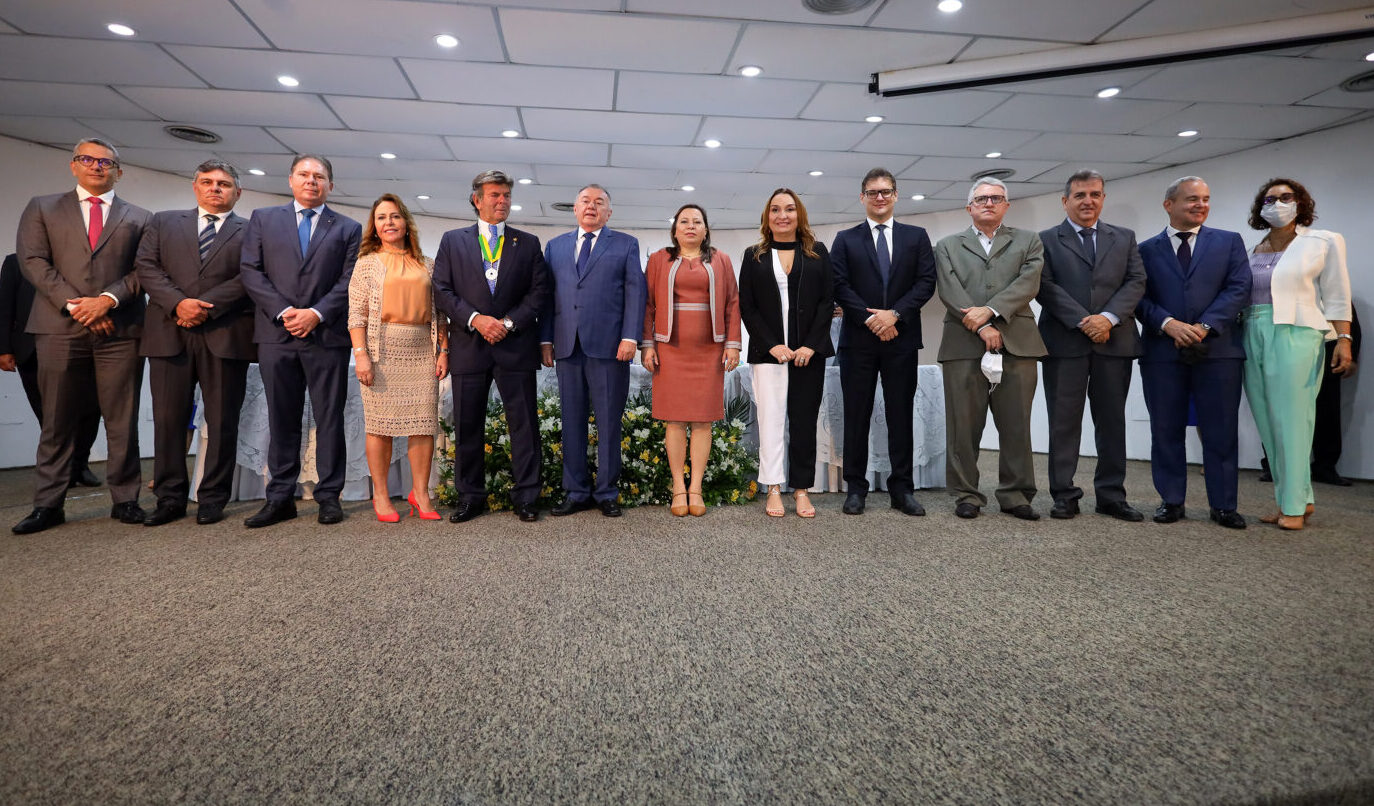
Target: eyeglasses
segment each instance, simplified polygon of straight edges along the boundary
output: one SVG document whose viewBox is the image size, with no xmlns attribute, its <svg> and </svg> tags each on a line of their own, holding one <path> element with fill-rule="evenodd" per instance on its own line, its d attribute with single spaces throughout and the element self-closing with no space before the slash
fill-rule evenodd
<svg viewBox="0 0 1374 806">
<path fill-rule="evenodd" d="M 110 158 L 99 158 L 87 155 L 75 155 L 71 161 L 79 163 L 85 167 L 97 166 L 105 171 L 119 166 L 118 161 Z"/>
<path fill-rule="evenodd" d="M 1292 192 L 1288 192 L 1277 196 L 1271 195 L 1266 196 L 1262 199 L 1263 205 L 1271 205 L 1277 202 L 1288 203 L 1294 201 L 1296 195 Z"/>
<path fill-rule="evenodd" d="M 876 189 L 864 190 L 861 195 L 870 199 L 889 199 L 895 197 L 896 191 L 894 187 L 887 189 Z"/>
<path fill-rule="evenodd" d="M 973 197 L 971 204 L 974 206 L 982 206 L 986 205 L 995 206 L 1005 203 L 1007 200 L 1006 196 L 1000 195 L 982 195 Z"/>
</svg>

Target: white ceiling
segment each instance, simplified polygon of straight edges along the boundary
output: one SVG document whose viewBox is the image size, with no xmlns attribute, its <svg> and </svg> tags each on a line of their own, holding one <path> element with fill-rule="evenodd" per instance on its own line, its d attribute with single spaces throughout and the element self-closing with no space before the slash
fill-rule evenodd
<svg viewBox="0 0 1374 806">
<path fill-rule="evenodd" d="M 970 176 L 991 167 L 1014 169 L 1013 194 L 1051 193 L 1069 172 L 1087 165 L 1115 179 L 1240 150 L 1374 115 L 1374 93 L 1343 92 L 1340 82 L 1369 69 L 1374 39 L 1235 57 L 887 99 L 867 93 L 870 73 L 1363 8 L 1369 0 L 966 0 L 961 12 L 943 15 L 932 0 L 878 0 L 859 12 L 820 16 L 794 0 L 524 0 L 512 2 L 366 0 L 106 0 L 100 4 L 4 0 L 0 14 L 0 134 L 61 147 L 88 135 L 115 141 L 126 163 L 185 175 L 211 154 L 268 174 L 243 178 L 249 188 L 282 194 L 291 153 L 322 152 L 335 162 L 337 201 L 366 207 L 380 192 L 397 191 L 428 215 L 465 217 L 470 177 L 491 166 L 534 181 L 516 188 L 517 221 L 560 225 L 572 219 L 551 207 L 591 181 L 611 188 L 621 226 L 657 226 L 688 199 L 706 205 L 716 226 L 753 226 L 770 190 L 790 186 L 803 195 L 814 223 L 836 223 L 858 215 L 858 181 L 870 166 L 883 165 L 899 177 L 902 214 L 961 207 Z M 199 147 L 164 133 L 170 123 L 210 128 L 222 141 Z M 458 36 L 461 47 L 445 51 L 432 40 L 440 32 Z M 106 31 L 112 21 L 137 31 L 128 39 Z M 1122 86 L 1116 99 L 1096 99 L 1098 88 Z M 741 78 L 739 66 L 762 66 L 762 77 Z M 277 83 L 283 73 L 300 79 L 294 90 Z"/>
</svg>

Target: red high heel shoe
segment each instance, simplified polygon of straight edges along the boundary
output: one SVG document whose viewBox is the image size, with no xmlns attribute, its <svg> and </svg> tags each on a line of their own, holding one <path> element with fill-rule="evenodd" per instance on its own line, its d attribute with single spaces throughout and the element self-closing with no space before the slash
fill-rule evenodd
<svg viewBox="0 0 1374 806">
<path fill-rule="evenodd" d="M 427 512 L 420 508 L 413 490 L 408 495 L 407 500 L 411 507 L 411 516 L 415 517 L 417 513 L 419 518 L 426 520 L 437 520 L 441 519 L 440 514 L 435 510 Z"/>
<path fill-rule="evenodd" d="M 394 511 L 388 514 L 384 514 L 377 509 L 375 498 L 372 503 L 377 520 L 382 523 L 397 523 L 401 520 L 399 512 Z"/>
</svg>

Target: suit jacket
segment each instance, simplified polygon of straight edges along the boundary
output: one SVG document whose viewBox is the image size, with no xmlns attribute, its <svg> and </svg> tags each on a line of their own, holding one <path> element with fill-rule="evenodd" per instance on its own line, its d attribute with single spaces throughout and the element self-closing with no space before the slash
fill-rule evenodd
<svg viewBox="0 0 1374 806">
<path fill-rule="evenodd" d="M 1047 353 L 1028 302 L 1038 293 L 1043 262 L 1043 244 L 1036 233 L 1003 225 L 994 236 L 990 255 L 985 252 L 973 227 L 941 239 L 935 247 L 940 298 L 947 308 L 938 360 L 978 359 L 987 351 L 982 339 L 962 325 L 962 307 L 989 306 L 998 312 L 990 324 L 1001 332 L 1005 352 L 1018 357 L 1041 357 Z"/>
<path fill-rule="evenodd" d="M 552 287 L 549 307 L 541 318 L 541 341 L 554 344 L 555 358 L 567 358 L 579 342 L 584 353 L 592 358 L 614 359 L 623 339 L 638 344 L 642 332 L 647 293 L 645 277 L 640 262 L 638 240 L 632 236 L 603 227 L 595 242 L 583 276 L 577 276 L 576 263 L 582 230 L 560 234 L 547 244 L 544 253 Z"/>
<path fill-rule="evenodd" d="M 1346 249 L 1343 237 L 1338 233 L 1299 226 L 1295 237 L 1278 260 L 1271 276 L 1271 293 L 1273 300 L 1273 323 L 1301 326 L 1323 331 L 1327 340 L 1335 340 L 1336 334 L 1329 321 L 1349 321 L 1351 312 L 1351 288 L 1346 262 Z"/>
<path fill-rule="evenodd" d="M 324 347 L 337 348 L 351 346 L 347 330 L 348 286 L 361 238 L 361 226 L 350 218 L 340 215 L 326 205 L 319 208 L 319 217 L 305 255 L 301 256 L 294 203 L 257 209 L 252 214 L 244 234 L 241 251 L 241 280 L 256 309 L 254 339 L 258 343 L 284 343 L 293 339 L 277 317 L 287 307 L 313 308 L 319 312 L 322 321 L 306 339 Z"/>
<path fill-rule="evenodd" d="M 1135 318 L 1135 310 L 1144 292 L 1146 279 L 1133 231 L 1098 221 L 1096 225 L 1096 261 L 1090 264 L 1081 237 L 1068 220 L 1039 234 L 1044 248 L 1044 262 L 1037 299 L 1042 307 L 1039 329 L 1051 357 L 1081 357 L 1092 353 L 1120 357 L 1137 357 L 1142 349 Z M 1119 321 L 1103 344 L 1095 344 L 1077 327 L 1082 318 L 1101 313 L 1112 313 Z"/>
<path fill-rule="evenodd" d="M 5 257 L 0 272 L 0 355 L 14 355 L 17 364 L 26 361 L 34 352 L 34 339 L 25 329 L 32 308 L 35 292 L 34 287 L 23 277 L 17 255 L 11 254 Z"/>
<path fill-rule="evenodd" d="M 140 350 L 143 356 L 168 357 L 183 353 L 187 332 L 201 333 L 211 353 L 220 358 L 256 361 L 256 350 L 253 339 L 254 309 L 241 280 L 241 251 L 246 220 L 230 212 L 225 217 L 203 263 L 199 253 L 199 209 L 155 213 L 144 232 L 136 258 L 138 279 L 149 300 Z M 176 305 L 188 298 L 200 299 L 213 304 L 205 323 L 190 329 L 177 326 Z"/>
<path fill-rule="evenodd" d="M 1177 242 L 1169 237 L 1167 229 L 1140 244 L 1140 251 L 1147 277 L 1146 289 L 1137 309 L 1142 323 L 1143 362 L 1178 361 L 1178 351 L 1172 339 L 1160 333 L 1164 320 L 1171 316 L 1185 323 L 1205 323 L 1212 328 L 1206 341 L 1209 358 L 1245 359 L 1245 353 L 1238 315 L 1250 303 L 1251 277 L 1246 249 L 1239 234 L 1203 226 L 1195 237 L 1189 267 L 1182 267 L 1177 258 Z"/>
<path fill-rule="evenodd" d="M 433 277 L 436 306 L 450 318 L 450 371 L 456 374 L 485 372 L 495 366 L 509 370 L 536 371 L 540 364 L 540 315 L 549 306 L 550 280 L 538 237 L 507 225 L 495 292 L 490 291 L 485 275 L 477 228 L 475 224 L 469 227 L 447 231 L 442 239 L 435 262 Z M 493 346 L 467 324 L 474 313 L 512 320 L 515 329 Z"/>
<path fill-rule="evenodd" d="M 878 268 L 876 248 L 867 221 L 837 234 L 830 250 L 834 301 L 844 309 L 839 344 L 839 349 L 890 350 L 915 351 L 922 347 L 920 310 L 936 291 L 936 268 L 930 240 L 925 229 L 892 220 L 891 224 L 892 258 L 888 284 L 884 288 Z M 883 342 L 863 323 L 871 316 L 867 308 L 896 310 L 900 317 L 897 337 L 890 342 Z"/>
<path fill-rule="evenodd" d="M 788 279 L 787 290 L 792 331 L 787 342 L 788 348 L 810 347 L 821 359 L 835 354 L 830 335 L 834 305 L 832 287 L 832 272 L 828 253 L 824 245 L 818 242 L 813 246 L 819 257 L 809 259 L 798 246 Z M 752 246 L 742 255 L 739 280 L 739 300 L 741 320 L 751 335 L 746 359 L 750 363 L 778 364 L 769 351 L 772 347 L 783 343 L 782 302 L 772 264 L 772 249 L 755 258 Z"/>
<path fill-rule="evenodd" d="M 114 338 L 136 338 L 140 334 L 144 316 L 144 300 L 134 269 L 135 254 L 150 213 L 115 196 L 107 214 L 96 248 L 91 249 L 76 190 L 65 193 L 32 198 L 21 217 L 17 240 L 17 251 L 24 276 L 36 287 L 35 301 L 26 327 L 27 333 L 79 335 L 87 330 L 71 317 L 65 306 L 69 298 L 98 296 L 108 291 L 119 303 L 108 313 L 114 324 Z"/>
</svg>

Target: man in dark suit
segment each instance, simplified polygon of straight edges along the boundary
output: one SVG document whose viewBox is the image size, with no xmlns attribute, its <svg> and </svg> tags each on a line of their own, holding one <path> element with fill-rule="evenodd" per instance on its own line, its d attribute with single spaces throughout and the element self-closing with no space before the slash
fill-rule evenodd
<svg viewBox="0 0 1374 806">
<path fill-rule="evenodd" d="M 32 309 L 35 292 L 33 285 L 22 275 L 17 254 L 6 255 L 0 270 L 0 371 L 12 372 L 17 371 L 31 408 L 41 428 L 43 415 L 37 377 L 38 361 L 33 335 L 25 331 Z M 99 429 L 100 414 L 94 389 L 79 396 L 87 406 L 87 412 L 81 418 L 77 430 L 72 466 L 71 486 L 97 487 L 102 483 L 89 467 L 89 455 Z"/>
<path fill-rule="evenodd" d="M 1130 522 L 1143 521 L 1143 515 L 1127 503 L 1124 485 L 1126 474 L 1126 430 L 1125 407 L 1131 379 L 1133 358 L 1142 354 L 1134 312 L 1145 289 L 1145 274 L 1133 231 L 1099 221 L 1106 194 L 1102 174 L 1086 169 L 1069 177 L 1061 201 L 1068 217 L 1059 226 L 1040 232 L 1045 261 L 1037 298 L 1043 308 L 1038 326 L 1048 352 L 1042 363 L 1050 432 L 1049 453 L 1050 490 L 1053 500 L 1051 518 L 1068 519 L 1077 515 L 1083 491 L 1073 482 L 1078 462 L 1085 396 L 1091 408 L 1098 460 L 1094 480 L 1097 512 Z"/>
<path fill-rule="evenodd" d="M 142 485 L 137 423 L 143 364 L 137 350 L 145 303 L 134 272 L 134 257 L 149 213 L 114 196 L 113 188 L 122 174 L 114 146 L 92 137 L 76 144 L 70 166 L 79 186 L 73 192 L 32 198 L 20 219 L 17 242 L 22 271 L 37 291 L 26 331 L 33 334 L 39 355 L 38 382 L 43 409 L 42 430 L 36 457 L 34 511 L 12 529 L 21 534 L 37 532 L 64 522 L 64 498 L 71 481 L 77 431 L 89 411 L 82 398 L 94 387 L 105 421 L 108 447 L 107 482 L 113 503 L 111 517 L 127 523 L 141 523 L 146 515 L 136 502 Z"/>
<path fill-rule="evenodd" d="M 333 187 L 331 163 L 324 157 L 306 154 L 293 158 L 289 179 L 293 203 L 254 210 L 244 233 L 241 257 L 241 280 L 256 308 L 254 333 L 268 406 L 270 437 L 268 463 L 271 475 L 264 507 L 244 522 L 253 529 L 297 517 L 294 499 L 300 467 L 300 446 L 305 393 L 308 388 L 317 429 L 317 463 L 320 476 L 314 490 L 320 524 L 335 524 L 343 520 L 339 497 L 343 486 L 346 460 L 343 413 L 346 400 L 350 339 L 347 331 L 348 287 L 361 239 L 361 225 L 325 206 Z"/>
<path fill-rule="evenodd" d="M 480 220 L 476 225 L 444 233 L 432 273 L 436 305 L 449 317 L 454 416 L 456 426 L 455 483 L 459 500 L 450 521 L 463 522 L 478 516 L 487 503 L 484 476 L 484 430 L 490 386 L 494 380 L 502 398 L 509 429 L 514 486 L 511 500 L 520 521 L 537 521 L 536 503 L 540 490 L 541 453 L 536 410 L 536 374 L 541 358 L 538 317 L 548 304 L 549 277 L 538 238 L 506 225 L 511 203 L 512 181 L 503 171 L 491 170 L 474 177 L 470 201 Z"/>
<path fill-rule="evenodd" d="M 913 494 L 913 407 L 918 377 L 918 350 L 922 348 L 920 310 L 936 291 L 936 273 L 931 241 L 923 228 L 893 221 L 896 193 L 895 177 L 883 167 L 869 170 L 861 185 L 861 198 L 868 216 L 865 222 L 837 234 L 830 251 L 835 301 L 844 311 L 838 349 L 844 409 L 844 442 L 843 471 L 847 494 L 842 510 L 847 514 L 862 514 L 868 489 L 867 475 L 869 430 L 878 378 L 882 380 L 891 469 L 887 482 L 892 507 L 912 516 L 926 513 Z"/>
<path fill-rule="evenodd" d="M 621 469 L 621 423 L 629 386 L 629 370 L 642 329 L 647 291 L 636 238 L 605 227 L 612 213 L 609 192 L 594 183 L 581 189 L 573 206 L 578 229 L 553 238 L 544 250 L 553 288 L 551 306 L 541 320 L 543 365 L 557 367 L 562 423 L 564 501 L 552 510 L 554 516 L 566 515 L 597 506 L 606 517 L 620 516 L 617 485 Z M 589 412 L 595 414 L 598 433 L 597 476 L 594 489 L 587 461 Z"/>
<path fill-rule="evenodd" d="M 203 476 L 198 491 L 197 524 L 218 523 L 230 493 L 236 456 L 239 415 L 245 394 L 248 364 L 257 358 L 253 340 L 253 308 L 240 278 L 242 240 L 247 221 L 231 212 L 241 194 L 237 169 L 226 161 L 208 160 L 197 167 L 193 183 L 198 208 L 156 213 L 145 230 L 136 261 L 139 280 L 149 300 L 140 352 L 149 359 L 155 434 L 155 509 L 143 522 L 150 527 L 168 523 L 184 517 L 189 493 L 185 439 L 192 414 L 195 385 L 200 383 L 208 440 Z"/>
<path fill-rule="evenodd" d="M 1170 222 L 1164 231 L 1139 245 L 1147 277 L 1146 291 L 1138 306 L 1142 327 L 1143 354 L 1140 361 L 1143 389 L 1150 417 L 1152 439 L 1151 458 L 1153 480 L 1162 500 L 1152 519 L 1159 523 L 1172 523 L 1184 517 L 1187 480 L 1185 441 L 1190 399 L 1195 401 L 1198 431 L 1202 443 L 1206 487 L 1211 519 L 1227 528 L 1246 529 L 1246 519 L 1237 512 L 1237 424 L 1245 354 L 1238 315 L 1249 302 L 1251 278 L 1246 249 L 1239 234 L 1203 227 L 1210 209 L 1210 189 L 1200 177 L 1190 176 L 1173 181 L 1166 190 L 1163 204 Z"/>
</svg>

